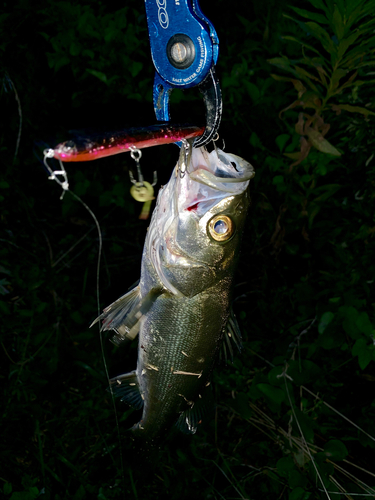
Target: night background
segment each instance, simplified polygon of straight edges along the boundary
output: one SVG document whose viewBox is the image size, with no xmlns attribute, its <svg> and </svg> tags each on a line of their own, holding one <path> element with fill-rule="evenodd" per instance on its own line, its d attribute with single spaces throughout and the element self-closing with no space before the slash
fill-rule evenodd
<svg viewBox="0 0 375 500">
<path fill-rule="evenodd" d="M 152 470 L 139 464 L 128 429 L 139 419 L 139 412 L 110 397 L 103 354 L 111 377 L 136 368 L 137 341 L 119 350 L 103 334 L 102 345 L 97 327 L 88 328 L 97 315 L 96 279 L 98 234 L 92 217 L 68 191 L 60 201 L 61 188 L 49 179 L 43 164 L 43 150 L 69 138 L 70 131 L 93 127 L 106 131 L 156 123 L 152 102 L 153 69 L 143 1 L 3 1 L 0 13 L 0 244 L 1 385 L 0 496 L 8 500 L 59 499 L 279 499 L 300 500 L 329 498 L 337 500 L 375 497 L 375 331 L 374 327 L 375 231 L 375 94 L 375 1 L 356 0 L 201 1 L 201 8 L 214 24 L 221 43 L 217 70 L 225 103 L 218 145 L 254 164 L 256 175 L 249 185 L 252 198 L 234 288 L 234 307 L 243 336 L 243 349 L 226 365 L 218 365 L 213 376 L 215 406 L 193 437 L 176 432 L 166 439 Z M 81 197 L 98 218 L 104 242 L 100 268 L 100 309 L 114 301 L 139 278 L 142 247 L 149 222 L 137 219 L 142 206 L 130 196 L 129 170 L 135 166 L 128 153 L 91 162 L 65 164 L 72 192 Z M 167 182 L 178 157 L 178 147 L 171 145 L 144 149 L 141 165 L 146 181 L 158 170 L 158 188 Z M 172 92 L 172 121 L 204 123 L 204 105 L 197 89 Z"/>
</svg>

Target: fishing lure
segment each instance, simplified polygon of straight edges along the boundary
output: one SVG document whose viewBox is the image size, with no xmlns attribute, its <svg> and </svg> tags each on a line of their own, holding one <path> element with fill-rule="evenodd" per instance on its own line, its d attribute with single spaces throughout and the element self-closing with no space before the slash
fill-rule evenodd
<svg viewBox="0 0 375 500">
<path fill-rule="evenodd" d="M 132 150 L 134 147 L 139 149 L 178 142 L 184 139 L 191 139 L 202 135 L 205 129 L 203 126 L 199 126 L 188 124 L 162 123 L 146 127 L 133 127 L 118 131 L 112 132 L 90 133 L 78 132 L 74 138 L 59 144 L 54 148 L 54 158 L 66 162 L 73 162 L 90 161 L 114 155 Z"/>
</svg>

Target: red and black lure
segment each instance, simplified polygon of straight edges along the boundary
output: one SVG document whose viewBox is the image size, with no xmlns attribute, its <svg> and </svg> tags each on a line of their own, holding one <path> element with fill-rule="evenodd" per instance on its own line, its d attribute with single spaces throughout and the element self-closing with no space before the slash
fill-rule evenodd
<svg viewBox="0 0 375 500">
<path fill-rule="evenodd" d="M 135 148 L 138 149 L 178 142 L 184 139 L 191 139 L 203 134 L 205 127 L 202 127 L 189 124 L 175 124 L 167 122 L 145 127 L 134 127 L 114 132 L 90 133 L 79 132 L 74 139 L 66 141 L 57 145 L 53 150 L 54 158 L 66 162 L 71 162 L 90 161 L 124 152 L 130 151 Z"/>
</svg>

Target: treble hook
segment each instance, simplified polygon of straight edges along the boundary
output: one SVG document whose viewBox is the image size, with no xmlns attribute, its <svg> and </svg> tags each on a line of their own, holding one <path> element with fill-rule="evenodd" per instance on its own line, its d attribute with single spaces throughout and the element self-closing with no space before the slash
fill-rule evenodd
<svg viewBox="0 0 375 500">
<path fill-rule="evenodd" d="M 179 158 L 178 163 L 178 170 L 180 174 L 181 179 L 185 176 L 192 151 L 192 144 L 193 143 L 188 140 L 184 139 L 181 140 L 182 145 L 181 145 Z"/>
<path fill-rule="evenodd" d="M 220 137 L 218 132 L 216 132 L 216 133 L 212 140 L 215 151 L 217 154 L 217 148 L 216 143 L 219 139 Z M 223 144 L 222 151 L 226 150 L 225 149 L 225 142 L 223 138 Z"/>
<path fill-rule="evenodd" d="M 136 164 L 137 171 L 138 181 L 135 180 L 133 175 L 131 171 L 129 171 L 129 173 L 130 179 L 133 184 L 137 184 L 137 183 L 143 186 L 144 184 L 144 180 L 141 169 L 140 164 L 140 160 L 142 156 L 142 153 L 140 149 L 136 148 L 137 147 L 133 145 L 129 147 L 129 148 L 131 152 L 130 154 L 132 159 L 135 160 Z"/>
</svg>

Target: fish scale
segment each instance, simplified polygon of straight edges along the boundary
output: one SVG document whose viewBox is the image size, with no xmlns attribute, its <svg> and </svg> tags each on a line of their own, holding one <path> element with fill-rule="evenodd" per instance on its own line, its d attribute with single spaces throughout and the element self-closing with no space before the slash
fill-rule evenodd
<svg viewBox="0 0 375 500">
<path fill-rule="evenodd" d="M 188 401 L 194 401 L 199 393 L 204 387 L 211 374 L 218 352 L 221 340 L 219 335 L 226 323 L 229 300 L 227 289 L 222 290 L 217 286 L 213 294 L 211 289 L 189 299 L 158 298 L 143 326 L 140 341 L 144 345 L 149 346 L 146 352 L 142 349 L 138 362 L 138 376 L 140 380 L 140 387 L 145 396 L 144 416 L 141 422 L 142 432 L 156 435 L 170 427 L 182 412 L 189 408 Z M 159 370 L 147 369 L 144 375 L 140 376 L 139 372 L 141 368 L 150 364 Z M 159 340 L 158 333 L 173 331 L 166 340 Z M 158 407 L 158 413 L 155 419 L 154 407 Z M 160 354 L 160 347 L 165 348 L 164 352 Z M 199 375 L 190 375 L 192 372 Z M 173 396 L 167 397 L 171 392 Z M 163 401 L 169 404 L 163 405 Z M 175 372 L 186 372 L 187 374 Z"/>
<path fill-rule="evenodd" d="M 135 434 L 150 443 L 163 438 L 174 424 L 186 432 L 194 432 L 209 407 L 205 393 L 222 347 L 232 354 L 231 340 L 239 344 L 240 336 L 237 324 L 230 306 L 232 284 L 249 203 L 248 182 L 254 175 L 253 167 L 243 159 L 216 149 L 209 154 L 205 148 L 192 149 L 184 175 L 179 175 L 178 164 L 168 184 L 160 190 L 147 235 L 143 251 L 140 284 L 104 310 L 100 318 L 103 322 L 102 330 L 112 330 L 114 343 L 119 344 L 139 334 L 137 370 L 111 379 L 114 392 L 134 407 L 143 409 L 141 421 L 132 428 Z"/>
</svg>

